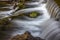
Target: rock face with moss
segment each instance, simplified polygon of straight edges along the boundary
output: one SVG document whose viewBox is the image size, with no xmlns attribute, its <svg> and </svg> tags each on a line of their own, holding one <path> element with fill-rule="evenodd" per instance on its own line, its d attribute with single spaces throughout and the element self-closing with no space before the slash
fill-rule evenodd
<svg viewBox="0 0 60 40">
<path fill-rule="evenodd" d="M 54 0 L 59 7 L 60 7 L 60 0 Z"/>
<path fill-rule="evenodd" d="M 25 33 L 21 35 L 17 35 L 11 38 L 11 40 L 44 40 L 39 37 L 33 37 L 30 32 L 25 32 Z"/>
</svg>

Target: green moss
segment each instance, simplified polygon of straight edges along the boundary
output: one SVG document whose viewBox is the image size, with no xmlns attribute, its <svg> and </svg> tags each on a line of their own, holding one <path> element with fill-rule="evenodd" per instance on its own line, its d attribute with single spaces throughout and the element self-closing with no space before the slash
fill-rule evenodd
<svg viewBox="0 0 60 40">
<path fill-rule="evenodd" d="M 25 8 L 25 4 L 20 2 L 18 5 L 19 9 L 24 9 Z"/>
<path fill-rule="evenodd" d="M 32 12 L 24 15 L 27 16 L 31 18 L 35 18 L 39 16 L 41 14 L 37 12 Z"/>
<path fill-rule="evenodd" d="M 32 12 L 32 14 L 31 12 L 29 16 L 33 18 L 37 17 L 38 15 L 38 13 L 36 12 Z"/>
</svg>

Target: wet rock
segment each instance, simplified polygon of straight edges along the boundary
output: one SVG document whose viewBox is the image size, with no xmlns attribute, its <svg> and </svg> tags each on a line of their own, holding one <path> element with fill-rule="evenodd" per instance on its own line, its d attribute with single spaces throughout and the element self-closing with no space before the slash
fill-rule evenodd
<svg viewBox="0 0 60 40">
<path fill-rule="evenodd" d="M 11 38 L 11 40 L 44 40 L 39 37 L 33 37 L 30 32 L 25 32 L 24 34 L 20 35 L 19 34 Z"/>
</svg>

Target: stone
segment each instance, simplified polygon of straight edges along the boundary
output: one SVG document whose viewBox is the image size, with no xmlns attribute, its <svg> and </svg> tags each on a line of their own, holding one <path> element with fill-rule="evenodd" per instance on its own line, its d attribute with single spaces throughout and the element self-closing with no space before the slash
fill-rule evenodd
<svg viewBox="0 0 60 40">
<path fill-rule="evenodd" d="M 30 32 L 26 31 L 28 32 L 23 33 L 25 34 L 19 35 L 19 34 L 11 38 L 11 40 L 44 40 L 39 37 L 33 37 Z"/>
</svg>

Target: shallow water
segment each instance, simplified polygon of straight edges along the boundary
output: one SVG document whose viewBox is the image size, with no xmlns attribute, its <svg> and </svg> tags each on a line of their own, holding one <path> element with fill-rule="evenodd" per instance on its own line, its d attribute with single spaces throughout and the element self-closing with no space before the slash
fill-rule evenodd
<svg viewBox="0 0 60 40">
<path fill-rule="evenodd" d="M 42 16 L 38 16 L 40 17 L 34 19 L 28 18 L 25 20 L 19 19 L 21 18 L 15 19 L 14 19 L 10 22 L 13 23 L 9 26 L 10 27 L 5 30 L 0 31 L 0 36 L 1 34 L 0 39 L 3 40 L 8 40 L 12 34 L 12 36 L 14 36 L 18 34 L 21 34 L 25 32 L 26 31 L 32 32 L 30 33 L 34 36 L 38 36 L 39 38 L 42 31 L 42 27 L 40 25 L 44 22 L 50 18 L 50 16 L 46 8 L 46 4 L 42 4 L 38 7 L 34 8 L 30 8 L 22 10 L 16 12 L 18 15 L 20 11 L 22 12 L 26 11 L 25 12 L 29 11 L 27 12 L 31 11 L 29 12 L 36 11 L 40 11 L 44 14 Z M 2 14 L 6 16 L 12 15 L 10 13 L 13 11 L 6 11 L 4 12 L 0 12 L 0 14 Z M 13 14 L 15 15 L 17 14 Z M 29 20 L 29 21 L 28 22 L 28 20 Z M 5 27 L 4 26 L 4 28 L 5 28 Z"/>
</svg>

